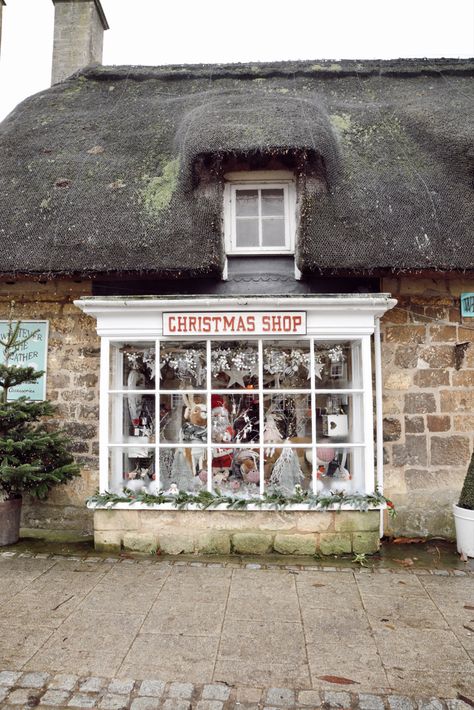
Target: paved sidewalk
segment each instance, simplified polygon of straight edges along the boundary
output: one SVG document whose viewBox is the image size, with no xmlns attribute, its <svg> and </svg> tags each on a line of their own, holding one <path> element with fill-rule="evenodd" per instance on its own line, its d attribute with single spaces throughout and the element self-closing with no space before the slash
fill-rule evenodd
<svg viewBox="0 0 474 710">
<path fill-rule="evenodd" d="M 409 710 L 416 707 L 433 710 L 468 708 L 474 699 L 474 573 L 457 570 L 379 571 L 269 565 L 193 562 L 89 557 L 85 559 L 0 552 L 0 708 L 65 708 L 82 707 L 141 710 L 164 708 L 168 710 L 215 710 L 263 708 L 358 707 L 367 710 Z"/>
</svg>

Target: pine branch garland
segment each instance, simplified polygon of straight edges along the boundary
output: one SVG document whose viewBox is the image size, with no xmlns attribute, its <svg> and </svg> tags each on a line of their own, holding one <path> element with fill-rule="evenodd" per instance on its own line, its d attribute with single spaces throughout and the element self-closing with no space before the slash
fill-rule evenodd
<svg viewBox="0 0 474 710">
<path fill-rule="evenodd" d="M 196 493 L 190 493 L 180 490 L 177 495 L 168 494 L 162 491 L 154 495 L 144 492 L 134 493 L 125 489 L 122 494 L 107 492 L 101 493 L 97 492 L 86 501 L 93 507 L 105 506 L 111 508 L 120 503 L 140 503 L 148 505 L 157 505 L 170 504 L 179 509 L 185 509 L 190 506 L 206 509 L 222 506 L 230 510 L 244 510 L 250 506 L 270 508 L 281 510 L 289 506 L 304 504 L 310 509 L 321 510 L 326 510 L 330 509 L 341 510 L 343 506 L 349 506 L 359 511 L 366 511 L 374 507 L 386 506 L 391 516 L 395 516 L 395 509 L 392 502 L 376 490 L 373 494 L 357 494 L 331 493 L 327 495 L 315 495 L 308 491 L 300 490 L 289 496 L 282 492 L 276 491 L 251 498 L 241 498 L 229 495 L 223 495 L 219 490 L 214 493 L 203 490 Z"/>
</svg>

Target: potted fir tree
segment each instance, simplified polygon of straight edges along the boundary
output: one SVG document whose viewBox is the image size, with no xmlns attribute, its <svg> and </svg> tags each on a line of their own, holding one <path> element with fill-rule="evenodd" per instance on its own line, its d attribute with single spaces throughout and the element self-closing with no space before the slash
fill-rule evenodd
<svg viewBox="0 0 474 710">
<path fill-rule="evenodd" d="M 473 453 L 464 482 L 459 501 L 457 505 L 453 504 L 453 509 L 455 521 L 457 545 L 458 552 L 469 557 L 474 557 L 474 453 Z"/>
<path fill-rule="evenodd" d="M 15 324 L 10 322 L 5 340 L 0 340 L 0 412 L 0 545 L 12 544 L 18 541 L 19 534 L 22 494 L 26 492 L 39 499 L 45 499 L 53 486 L 66 483 L 79 473 L 79 469 L 68 450 L 68 441 L 64 433 L 48 425 L 43 419 L 54 414 L 54 408 L 49 401 L 32 402 L 23 397 L 13 401 L 8 401 L 8 389 L 24 383 L 33 383 L 44 374 L 31 367 L 19 367 L 9 364 L 12 356 L 29 338 L 19 338 L 20 322 Z"/>
</svg>

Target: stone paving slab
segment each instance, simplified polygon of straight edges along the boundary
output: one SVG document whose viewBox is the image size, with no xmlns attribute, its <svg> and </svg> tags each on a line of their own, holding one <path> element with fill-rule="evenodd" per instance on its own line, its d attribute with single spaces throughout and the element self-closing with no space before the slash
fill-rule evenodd
<svg viewBox="0 0 474 710">
<path fill-rule="evenodd" d="M 473 570 L 355 570 L 315 564 L 310 566 L 262 564 L 256 562 L 220 561 L 103 558 L 31 557 L 0 552 L 0 623 L 0 708 L 62 708 L 89 707 L 110 710 L 142 710 L 150 708 L 213 710 L 291 708 L 360 708 L 364 710 L 466 710 L 474 705 L 474 579 Z"/>
</svg>

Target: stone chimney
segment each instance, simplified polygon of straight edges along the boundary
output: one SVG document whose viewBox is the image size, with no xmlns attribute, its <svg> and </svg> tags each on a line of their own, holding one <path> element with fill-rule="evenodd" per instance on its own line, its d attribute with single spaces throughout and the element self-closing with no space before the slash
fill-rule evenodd
<svg viewBox="0 0 474 710">
<path fill-rule="evenodd" d="M 100 0 L 53 0 L 55 7 L 54 38 L 52 72 L 52 84 L 62 81 L 78 70 L 91 64 L 101 64 L 103 51 L 103 32 L 109 28 Z"/>
<path fill-rule="evenodd" d="M 4 0 L 0 0 L 0 51 L 1 49 L 2 29 L 2 16 L 3 6 L 7 4 L 5 2 Z"/>
</svg>

